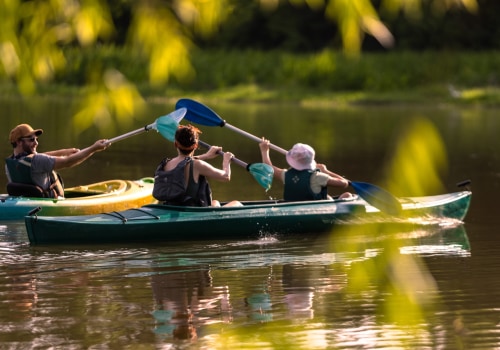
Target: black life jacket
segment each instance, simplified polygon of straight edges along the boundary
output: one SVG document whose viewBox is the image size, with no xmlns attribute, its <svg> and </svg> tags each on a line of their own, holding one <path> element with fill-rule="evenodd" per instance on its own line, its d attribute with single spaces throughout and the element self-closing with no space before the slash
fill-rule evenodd
<svg viewBox="0 0 500 350">
<path fill-rule="evenodd" d="M 289 201 L 299 201 L 312 200 L 327 199 L 327 187 L 322 187 L 320 193 L 313 193 L 311 186 L 310 181 L 312 174 L 319 171 L 319 169 L 311 170 L 297 170 L 293 168 L 289 168 L 285 173 L 284 194 L 284 200 Z"/>
<path fill-rule="evenodd" d="M 191 157 L 185 157 L 174 169 L 167 171 L 164 170 L 165 166 L 171 159 L 167 158 L 163 159 L 156 169 L 154 185 L 152 194 L 154 198 L 165 204 L 187 206 L 210 206 L 212 201 L 212 196 L 210 187 L 205 177 L 200 175 L 197 184 L 194 180 L 193 171 L 193 163 Z M 187 186 L 186 183 L 186 166 L 189 166 L 189 173 Z"/>
<path fill-rule="evenodd" d="M 49 174 L 50 178 L 50 185 L 48 189 L 42 189 L 33 182 L 31 175 L 31 164 L 34 154 L 23 153 L 16 156 L 12 155 L 5 159 L 6 163 L 6 171 L 9 181 L 7 188 L 9 195 L 21 196 L 28 196 L 33 197 L 38 191 L 42 192 L 40 196 L 50 198 L 64 197 L 64 187 L 62 177 L 54 171 Z"/>
</svg>

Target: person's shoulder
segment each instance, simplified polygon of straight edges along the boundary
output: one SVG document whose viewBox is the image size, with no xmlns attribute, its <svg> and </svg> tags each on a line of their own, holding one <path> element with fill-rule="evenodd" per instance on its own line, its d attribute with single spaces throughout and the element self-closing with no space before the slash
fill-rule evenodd
<svg viewBox="0 0 500 350">
<path fill-rule="evenodd" d="M 313 171 L 313 173 L 311 175 L 311 180 L 315 182 L 323 185 L 327 183 L 332 177 L 330 175 L 323 173 L 320 171 Z"/>
<path fill-rule="evenodd" d="M 56 156 L 44 153 L 36 153 L 33 157 L 34 159 L 38 158 L 36 159 L 53 160 L 54 160 L 58 158 L 66 158 L 64 157 Z"/>
<path fill-rule="evenodd" d="M 55 162 L 58 157 L 43 153 L 37 153 L 33 155 L 32 156 L 32 162 Z"/>
<path fill-rule="evenodd" d="M 274 175 L 275 177 L 280 179 L 284 184 L 285 181 L 285 174 L 286 174 L 288 169 L 276 168 L 274 168 Z"/>
<path fill-rule="evenodd" d="M 213 166 L 211 164 L 204 160 L 195 158 L 192 158 L 191 161 L 195 169 L 208 168 L 213 168 Z"/>
<path fill-rule="evenodd" d="M 319 169 L 315 169 L 317 170 L 313 171 L 312 175 L 314 176 L 323 177 L 328 177 L 329 179 L 330 175 L 327 174 L 323 172 L 322 173 Z"/>
</svg>

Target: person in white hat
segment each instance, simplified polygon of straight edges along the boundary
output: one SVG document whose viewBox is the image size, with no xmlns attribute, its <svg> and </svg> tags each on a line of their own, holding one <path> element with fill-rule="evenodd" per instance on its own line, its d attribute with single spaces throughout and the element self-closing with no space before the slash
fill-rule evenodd
<svg viewBox="0 0 500 350">
<path fill-rule="evenodd" d="M 315 160 L 315 151 L 311 146 L 301 143 L 296 144 L 287 152 L 286 157 L 287 162 L 291 167 L 288 169 L 282 169 L 273 165 L 270 159 L 269 152 L 269 140 L 263 138 L 259 145 L 261 152 L 263 163 L 273 166 L 274 172 L 274 177 L 280 179 L 284 184 L 284 192 L 283 199 L 289 201 L 331 199 L 327 192 L 329 187 L 347 188 L 349 184 L 348 180 L 339 175 L 328 170 L 324 164 L 317 164 Z M 339 198 L 349 198 L 353 196 L 350 192 L 340 194 Z"/>
<path fill-rule="evenodd" d="M 104 139 L 96 141 L 94 144 L 82 150 L 75 148 L 62 149 L 43 153 L 37 153 L 38 137 L 43 133 L 43 129 L 34 129 L 28 124 L 20 124 L 11 130 L 9 140 L 13 148 L 13 152 L 9 157 L 5 159 L 6 165 L 6 173 L 9 183 L 7 187 L 9 194 L 18 195 L 23 195 L 19 193 L 11 193 L 9 185 L 16 184 L 20 184 L 38 186 L 45 197 L 55 198 L 64 196 L 64 189 L 60 176 L 54 171 L 60 169 L 72 167 L 81 163 L 90 157 L 96 152 L 106 149 L 110 144 Z M 27 188 L 21 186 L 16 188 L 16 192 L 20 189 Z"/>
</svg>

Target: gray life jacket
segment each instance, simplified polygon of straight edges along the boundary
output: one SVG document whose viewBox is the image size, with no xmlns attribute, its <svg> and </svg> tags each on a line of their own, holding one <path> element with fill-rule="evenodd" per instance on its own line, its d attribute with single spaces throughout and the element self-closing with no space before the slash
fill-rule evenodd
<svg viewBox="0 0 500 350">
<path fill-rule="evenodd" d="M 17 156 L 12 155 L 5 159 L 6 165 L 6 171 L 9 181 L 7 187 L 8 195 L 36 197 L 37 192 L 41 191 L 39 197 L 55 198 L 60 197 L 64 197 L 64 187 L 62 179 L 60 175 L 53 170 L 50 174 L 50 187 L 47 189 L 42 189 L 33 182 L 31 174 L 31 163 L 34 155 L 24 153 Z"/>
<path fill-rule="evenodd" d="M 204 176 L 199 176 L 198 184 L 194 181 L 193 170 L 193 163 L 191 157 L 185 157 L 174 169 L 167 171 L 164 170 L 165 166 L 171 159 L 167 158 L 163 159 L 156 169 L 154 185 L 152 194 L 154 198 L 166 204 L 172 205 L 191 206 L 210 206 L 212 201 L 212 196 L 210 187 L 207 180 Z M 188 182 L 186 185 L 186 167 L 189 166 L 189 171 Z"/>
</svg>

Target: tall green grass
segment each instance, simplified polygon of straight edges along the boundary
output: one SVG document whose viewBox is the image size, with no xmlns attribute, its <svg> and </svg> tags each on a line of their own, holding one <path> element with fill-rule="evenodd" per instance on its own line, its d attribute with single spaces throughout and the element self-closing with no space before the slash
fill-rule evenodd
<svg viewBox="0 0 500 350">
<path fill-rule="evenodd" d="M 225 87 L 237 84 L 256 84 L 275 87 L 291 85 L 345 91 L 353 90 L 384 91 L 407 89 L 445 83 L 463 86 L 482 86 L 494 84 L 500 79 L 500 52 L 469 53 L 433 52 L 407 52 L 365 53 L 357 58 L 349 58 L 338 52 L 326 51 L 320 53 L 299 55 L 282 52 L 269 52 L 265 53 L 252 51 L 238 52 L 201 52 L 193 55 L 193 62 L 198 71 L 197 80 L 192 82 L 192 87 L 201 88 L 208 86 L 215 88 Z"/>
</svg>

